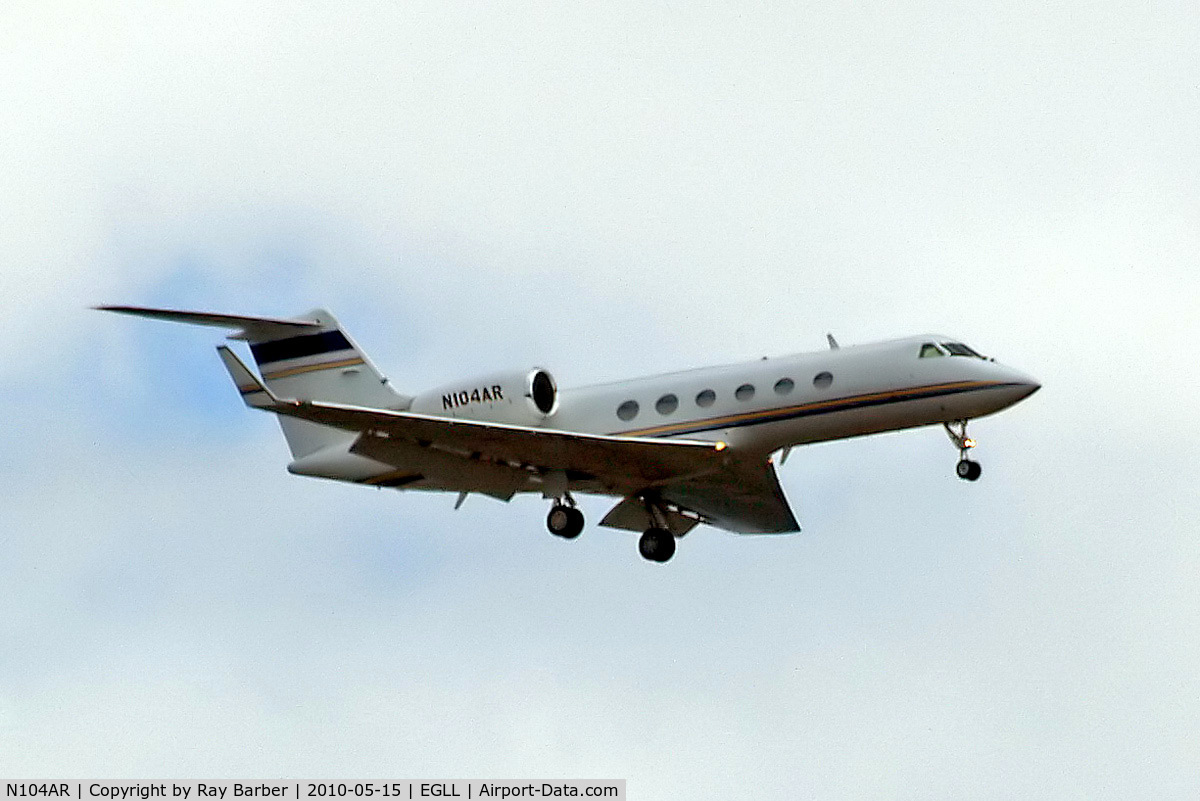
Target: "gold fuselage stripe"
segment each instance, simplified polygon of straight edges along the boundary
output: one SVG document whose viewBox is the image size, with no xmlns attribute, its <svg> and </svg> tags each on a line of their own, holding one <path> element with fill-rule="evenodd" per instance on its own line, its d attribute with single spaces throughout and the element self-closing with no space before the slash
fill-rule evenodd
<svg viewBox="0 0 1200 801">
<path fill-rule="evenodd" d="M 272 380 L 288 377 L 305 373 L 351 366 L 365 363 L 361 357 L 354 357 L 335 361 L 290 368 L 262 374 L 265 379 Z"/>
<path fill-rule="evenodd" d="M 786 418 L 817 410 L 845 405 L 850 406 L 875 401 L 881 401 L 911 395 L 920 396 L 948 391 L 956 392 L 1004 385 L 1002 382 L 982 381 L 961 381 L 864 394 L 786 407 L 778 407 L 752 412 L 741 413 L 705 419 L 701 419 L 620 432 L 623 436 L 656 436 L 691 429 L 711 429 L 737 425 L 769 417 Z"/>
</svg>

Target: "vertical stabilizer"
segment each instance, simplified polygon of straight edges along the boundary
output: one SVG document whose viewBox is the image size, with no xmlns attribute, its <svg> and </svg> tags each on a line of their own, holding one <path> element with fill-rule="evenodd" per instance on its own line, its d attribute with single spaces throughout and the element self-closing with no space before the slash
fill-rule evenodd
<svg viewBox="0 0 1200 801">
<path fill-rule="evenodd" d="M 378 370 L 327 310 L 316 309 L 295 318 L 318 324 L 316 328 L 283 337 L 262 338 L 251 331 L 243 332 L 267 388 L 278 397 L 305 400 L 316 400 L 379 408 L 398 409 L 406 407 L 408 399 L 395 393 Z M 279 421 L 294 458 L 301 458 L 323 448 L 345 441 L 348 448 L 355 435 L 336 429 L 288 417 L 280 417 Z"/>
</svg>

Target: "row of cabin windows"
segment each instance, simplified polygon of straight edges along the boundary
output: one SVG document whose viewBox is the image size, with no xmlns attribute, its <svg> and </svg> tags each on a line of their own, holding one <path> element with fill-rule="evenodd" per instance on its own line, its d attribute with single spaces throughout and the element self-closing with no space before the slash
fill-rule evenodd
<svg viewBox="0 0 1200 801">
<path fill-rule="evenodd" d="M 665 416 L 673 413 L 679 408 L 679 398 L 674 394 L 669 393 L 659 398 L 655 404 L 655 408 L 658 413 Z M 640 407 L 636 400 L 625 400 L 617 409 L 617 417 L 623 421 L 630 421 L 638 415 Z M 695 402 L 698 407 L 705 408 L 713 406 L 718 397 L 713 389 L 704 389 L 696 395 Z M 734 397 L 741 402 L 749 401 L 754 397 L 756 390 L 753 384 L 747 383 L 735 388 Z M 786 396 L 794 390 L 795 382 L 790 378 L 785 377 L 778 380 L 774 385 L 774 390 L 777 395 Z M 820 372 L 813 378 L 813 385 L 820 389 L 828 388 L 833 383 L 833 375 L 828 372 Z"/>
<path fill-rule="evenodd" d="M 947 356 L 966 356 L 983 359 L 979 353 L 962 343 L 948 342 L 937 344 L 930 342 L 922 345 L 919 354 L 919 358 L 933 358 Z M 654 407 L 658 413 L 665 416 L 674 413 L 679 407 L 678 397 L 673 394 L 666 394 L 658 399 Z M 641 410 L 636 400 L 627 400 L 618 406 L 617 415 L 622 421 L 629 421 L 635 418 Z M 710 389 L 704 389 L 695 396 L 695 404 L 701 408 L 711 407 L 716 401 L 716 392 Z M 744 402 L 752 399 L 756 391 L 754 385 L 747 383 L 738 386 L 733 395 L 736 399 Z M 778 380 L 774 386 L 775 393 L 782 396 L 788 395 L 794 390 L 795 384 L 793 380 L 785 377 Z M 828 372 L 820 372 L 813 378 L 813 385 L 820 389 L 828 388 L 833 383 L 833 375 Z"/>
</svg>

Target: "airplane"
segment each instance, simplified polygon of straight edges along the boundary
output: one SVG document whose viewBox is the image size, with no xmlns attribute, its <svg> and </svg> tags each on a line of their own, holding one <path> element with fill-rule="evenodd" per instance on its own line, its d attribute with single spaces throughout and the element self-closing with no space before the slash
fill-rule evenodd
<svg viewBox="0 0 1200 801">
<path fill-rule="evenodd" d="M 977 443 L 966 434 L 968 421 L 1009 408 L 1041 387 L 1032 377 L 985 357 L 953 337 L 923 335 L 842 348 L 830 333 L 826 350 L 560 390 L 550 372 L 540 367 L 509 370 L 457 381 L 413 395 L 397 392 L 328 311 L 319 309 L 288 319 L 126 306 L 96 306 L 100 310 L 233 330 L 228 339 L 246 341 L 260 374 L 253 373 L 226 344 L 216 350 L 246 406 L 276 414 L 293 458 L 287 468 L 293 474 L 389 488 L 457 492 L 456 510 L 472 492 L 508 501 L 518 493 L 539 493 L 552 504 L 546 522 L 551 533 L 567 540 L 577 538 L 586 523 L 574 495 L 593 494 L 618 498 L 599 525 L 640 532 L 640 556 L 657 563 L 671 560 L 678 540 L 701 523 L 741 534 L 783 534 L 801 530 L 777 479 L 774 453 L 784 462 L 794 446 L 916 427 L 942 425 L 959 453 L 955 474 L 968 482 L 980 478 L 981 465 L 968 457 Z"/>
</svg>

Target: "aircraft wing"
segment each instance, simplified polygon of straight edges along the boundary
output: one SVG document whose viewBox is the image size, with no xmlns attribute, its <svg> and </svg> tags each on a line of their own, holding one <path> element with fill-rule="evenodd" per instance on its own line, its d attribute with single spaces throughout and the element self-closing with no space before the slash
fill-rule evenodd
<svg viewBox="0 0 1200 801">
<path fill-rule="evenodd" d="M 711 442 L 605 436 L 477 421 L 472 421 L 330 403 L 305 401 L 284 403 L 270 407 L 273 412 L 359 433 L 373 439 L 374 448 L 383 448 L 388 441 L 397 440 L 509 466 L 534 468 L 540 471 L 562 470 L 596 479 L 618 490 L 633 486 L 649 486 L 672 479 L 714 471 L 722 465 L 721 449 Z"/>
<path fill-rule="evenodd" d="M 745 534 L 764 534 L 797 532 L 800 528 L 779 483 L 773 464 L 768 460 L 733 458 L 718 471 L 685 479 L 665 485 L 657 492 L 663 499 L 701 515 L 705 521 L 724 529 Z"/>
<path fill-rule="evenodd" d="M 725 445 L 706 441 L 668 440 L 588 434 L 533 427 L 459 419 L 326 402 L 281 399 L 273 395 L 227 347 L 217 348 L 246 404 L 275 413 L 362 434 L 370 443 L 355 448 L 385 449 L 390 441 L 429 448 L 495 464 L 549 471 L 561 470 L 595 479 L 619 493 L 633 492 L 672 479 L 676 480 L 718 470 L 725 460 Z"/>
<path fill-rule="evenodd" d="M 271 392 L 223 345 L 217 349 L 247 405 L 360 434 L 354 450 L 386 450 L 392 442 L 401 447 L 419 446 L 497 465 L 541 471 L 564 470 L 570 477 L 593 479 L 616 494 L 633 495 L 648 491 L 722 528 L 743 533 L 771 533 L 799 530 L 769 461 L 748 461 L 730 452 L 723 443 L 601 435 L 451 418 L 325 402 L 280 399 Z"/>
</svg>

